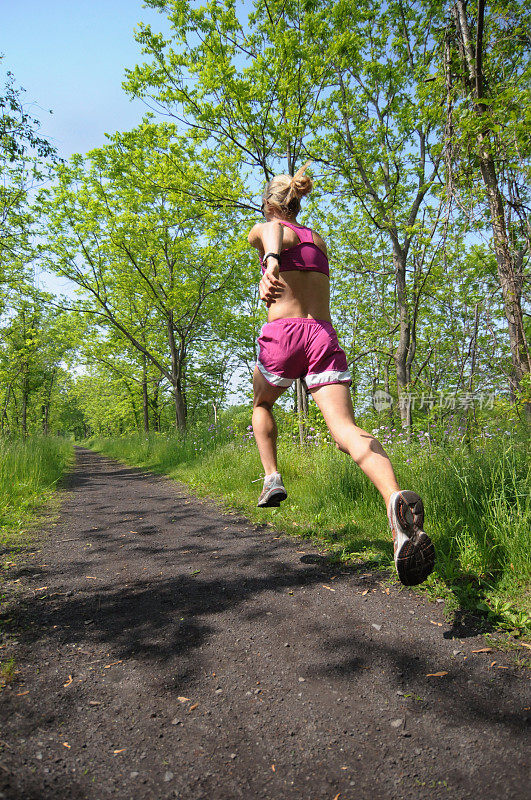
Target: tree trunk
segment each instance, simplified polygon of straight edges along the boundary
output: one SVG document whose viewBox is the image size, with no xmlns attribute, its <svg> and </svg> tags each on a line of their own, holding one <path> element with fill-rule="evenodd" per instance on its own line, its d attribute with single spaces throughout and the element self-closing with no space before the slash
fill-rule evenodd
<svg viewBox="0 0 531 800">
<path fill-rule="evenodd" d="M 352 404 L 353 406 L 355 417 L 356 415 L 357 401 L 357 372 L 356 365 L 354 361 L 351 366 L 351 374 L 352 378 L 351 391 Z"/>
<path fill-rule="evenodd" d="M 483 72 L 483 54 L 484 0 L 478 2 L 476 41 L 474 46 L 468 21 L 465 0 L 457 0 L 453 10 L 457 30 L 465 88 L 470 92 L 474 109 L 480 118 L 485 118 L 484 129 L 477 134 L 478 154 L 481 175 L 487 194 L 498 273 L 504 304 L 504 311 L 507 322 L 513 371 L 511 393 L 516 395 L 521 385 L 522 379 L 531 372 L 531 362 L 530 351 L 525 332 L 521 304 L 523 274 L 516 266 L 516 254 L 512 251 L 507 231 L 504 201 L 500 191 L 495 162 L 492 154 L 487 107 L 483 100 L 484 77 Z M 525 407 L 528 418 L 531 418 L 531 404 L 526 402 Z"/>
<path fill-rule="evenodd" d="M 296 411 L 298 419 L 299 439 L 301 446 L 303 445 L 306 437 L 306 424 L 308 417 L 308 398 L 306 390 L 301 379 L 297 379 L 295 382 L 295 391 Z"/>
<path fill-rule="evenodd" d="M 10 393 L 11 393 L 11 384 L 9 384 L 6 389 L 6 393 L 0 421 L 0 433 L 3 434 L 5 425 L 8 421 L 7 409 L 8 409 Z"/>
<path fill-rule="evenodd" d="M 27 434 L 27 419 L 28 389 L 28 384 L 27 373 L 28 365 L 26 364 L 23 370 L 22 386 L 21 391 L 21 422 L 22 432 L 25 437 Z"/>
<path fill-rule="evenodd" d="M 186 428 L 186 405 L 184 395 L 182 389 L 180 380 L 177 380 L 173 388 L 175 412 L 176 426 L 180 432 L 184 432 Z"/>
<path fill-rule="evenodd" d="M 507 320 L 510 346 L 514 374 L 515 388 L 519 388 L 522 380 L 531 370 L 530 352 L 525 333 L 521 303 L 522 287 L 522 276 L 516 274 L 514 260 L 507 233 L 503 201 L 499 190 L 495 166 L 489 147 L 487 137 L 480 133 L 479 137 L 479 149 L 481 174 L 487 191 L 499 280 L 503 296 L 505 316 Z"/>
<path fill-rule="evenodd" d="M 185 349 L 184 344 L 181 340 L 181 348 L 178 350 L 175 337 L 175 331 L 173 325 L 173 311 L 168 316 L 167 330 L 171 357 L 171 373 L 174 398 L 176 426 L 179 431 L 184 432 L 186 428 L 186 403 L 181 378 L 183 365 L 185 362 Z"/>
<path fill-rule="evenodd" d="M 410 356 L 411 336 L 411 325 L 409 308 L 406 291 L 406 257 L 397 244 L 393 242 L 393 259 L 395 270 L 396 289 L 399 312 L 399 342 L 394 355 L 396 367 L 399 409 L 402 427 L 408 430 L 411 426 L 411 401 L 409 391 L 412 356 Z"/>
<path fill-rule="evenodd" d="M 42 421 L 43 433 L 46 437 L 49 432 L 49 415 L 51 404 L 51 398 L 56 372 L 55 368 L 52 371 L 46 400 L 42 408 Z"/>
<path fill-rule="evenodd" d="M 153 419 L 154 427 L 155 431 L 160 432 L 160 421 L 159 398 L 159 383 L 157 382 L 154 387 L 152 400 L 151 403 L 153 411 Z"/>
<path fill-rule="evenodd" d="M 298 422 L 299 436 L 299 440 L 301 447 L 304 443 L 305 436 L 304 421 L 303 400 L 304 390 L 301 379 L 297 379 L 295 383 L 296 383 L 296 401 Z"/>
<path fill-rule="evenodd" d="M 388 397 L 390 397 L 389 365 L 389 361 L 386 361 L 384 365 L 384 389 Z M 389 426 L 391 429 L 394 425 L 394 412 L 391 401 L 389 403 L 387 412 L 389 419 Z M 374 395 L 374 389 L 373 392 Z"/>
<path fill-rule="evenodd" d="M 308 418 L 308 393 L 305 386 L 303 384 L 302 389 L 302 410 L 305 423 L 307 422 Z"/>
<path fill-rule="evenodd" d="M 479 303 L 476 302 L 474 316 L 474 327 L 470 349 L 471 362 L 467 388 L 470 399 L 473 397 L 473 388 L 477 351 L 477 342 L 479 322 Z M 471 410 L 476 426 L 477 421 L 474 401 L 467 409 L 466 432 L 466 442 L 470 447 L 471 441 Z"/>
<path fill-rule="evenodd" d="M 136 429 L 139 430 L 140 426 L 140 422 L 137 404 L 135 401 L 135 392 L 131 388 L 130 384 L 126 382 L 126 388 L 128 392 L 132 410 L 133 412 L 135 424 Z M 123 422 L 122 420 L 120 424 L 121 427 L 120 432 L 122 432 Z"/>
<path fill-rule="evenodd" d="M 143 410 L 143 419 L 144 433 L 149 433 L 149 409 L 148 398 L 147 375 L 147 368 L 146 359 L 145 355 L 142 355 L 142 388 Z"/>
<path fill-rule="evenodd" d="M 14 391 L 12 392 L 13 408 L 13 430 L 18 432 L 20 428 L 19 410 L 17 401 L 16 392 Z"/>
</svg>

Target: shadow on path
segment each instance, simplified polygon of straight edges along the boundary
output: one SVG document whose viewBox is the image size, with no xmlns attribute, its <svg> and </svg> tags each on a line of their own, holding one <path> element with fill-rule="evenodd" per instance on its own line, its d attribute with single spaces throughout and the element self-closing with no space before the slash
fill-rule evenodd
<svg viewBox="0 0 531 800">
<path fill-rule="evenodd" d="M 411 593 L 381 588 L 381 573 L 346 570 L 331 564 L 301 540 L 274 536 L 265 528 L 254 528 L 190 496 L 179 486 L 81 449 L 59 525 L 51 531 L 38 564 L 17 570 L 27 589 L 10 603 L 11 630 L 28 664 L 20 688 L 43 699 L 30 710 L 18 691 L 4 692 L 5 737 L 20 735 L 35 748 L 41 736 L 68 741 L 56 763 L 67 764 L 72 743 L 91 732 L 86 754 L 110 780 L 109 786 L 125 786 L 127 771 L 117 777 L 116 762 L 101 761 L 101 740 L 119 717 L 131 752 L 151 751 L 144 741 L 180 707 L 181 698 L 196 698 L 204 715 L 196 724 L 187 709 L 188 743 L 181 741 L 177 722 L 157 747 L 166 748 L 168 764 L 178 750 L 182 772 L 181 795 L 172 795 L 153 765 L 159 758 L 155 749 L 146 786 L 137 797 L 272 797 L 329 797 L 341 789 L 343 797 L 369 798 L 375 786 L 391 798 L 398 782 L 409 798 L 426 796 L 414 787 L 433 776 L 432 798 L 447 797 L 450 785 L 456 797 L 518 797 L 518 784 L 525 771 L 524 735 L 526 720 L 523 675 L 510 668 L 500 670 L 500 656 L 492 657 L 493 665 L 473 654 L 471 639 L 466 654 L 455 649 L 439 611 Z M 219 726 L 223 727 L 229 745 L 248 757 L 215 775 L 204 766 L 200 793 L 192 793 L 192 771 L 203 747 L 211 759 L 232 759 L 219 744 Z M 411 746 L 423 753 L 437 752 L 437 760 L 411 765 Z M 37 797 L 29 776 L 22 795 L 15 782 L 13 797 Z M 271 759 L 286 760 L 284 778 L 272 774 Z M 93 695 L 106 697 L 107 728 L 100 728 L 103 713 Z M 100 798 L 86 788 L 70 797 Z M 9 768 L 25 771 L 13 752 Z M 67 796 L 57 777 L 55 800 Z M 346 778 L 354 776 L 358 794 L 351 794 Z M 503 792 L 494 792 L 501 775 L 507 775 Z M 513 763 L 503 768 L 503 754 L 513 752 Z M 466 753 L 466 763 L 456 762 L 458 751 Z M 261 741 L 259 753 L 251 754 L 254 741 Z M 219 705 L 230 691 L 228 706 Z M 41 798 L 53 797 L 48 787 Z"/>
</svg>

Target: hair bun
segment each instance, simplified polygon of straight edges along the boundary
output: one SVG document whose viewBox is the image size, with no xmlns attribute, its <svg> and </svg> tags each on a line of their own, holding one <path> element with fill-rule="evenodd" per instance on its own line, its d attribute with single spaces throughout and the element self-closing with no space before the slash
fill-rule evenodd
<svg viewBox="0 0 531 800">
<path fill-rule="evenodd" d="M 263 195 L 263 203 L 281 215 L 289 214 L 296 215 L 300 209 L 300 198 L 310 193 L 313 187 L 313 183 L 310 177 L 304 173 L 311 161 L 308 161 L 292 176 L 284 174 L 273 177 L 265 187 Z"/>
<path fill-rule="evenodd" d="M 290 193 L 291 197 L 295 197 L 299 198 L 308 194 L 312 191 L 313 183 L 311 179 L 305 172 L 311 161 L 307 161 L 303 166 L 299 168 L 292 178 L 291 183 L 291 189 Z"/>
</svg>

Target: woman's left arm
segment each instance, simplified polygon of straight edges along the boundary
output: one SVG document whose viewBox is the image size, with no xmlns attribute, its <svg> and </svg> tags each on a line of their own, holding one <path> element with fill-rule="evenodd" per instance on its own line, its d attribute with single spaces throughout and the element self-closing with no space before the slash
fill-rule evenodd
<svg viewBox="0 0 531 800">
<path fill-rule="evenodd" d="M 249 244 L 259 250 L 261 254 L 269 252 L 279 253 L 282 247 L 283 240 L 284 226 L 275 221 L 255 224 L 248 235 L 248 240 Z"/>
<path fill-rule="evenodd" d="M 259 285 L 260 298 L 265 302 L 268 308 L 284 291 L 284 285 L 279 279 L 279 261 L 278 256 L 282 248 L 284 226 L 275 221 L 255 225 L 248 236 L 249 243 L 257 249 L 263 255 L 268 255 L 265 265 L 266 268 Z"/>
</svg>

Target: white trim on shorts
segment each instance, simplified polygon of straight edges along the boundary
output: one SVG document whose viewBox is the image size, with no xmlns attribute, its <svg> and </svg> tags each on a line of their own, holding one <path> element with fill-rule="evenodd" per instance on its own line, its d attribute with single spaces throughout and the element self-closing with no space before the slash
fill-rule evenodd
<svg viewBox="0 0 531 800">
<path fill-rule="evenodd" d="M 323 385 L 338 383 L 351 383 L 351 376 L 348 370 L 346 371 L 331 370 L 320 373 L 308 374 L 302 379 L 308 390 Z M 284 378 L 268 371 L 258 359 L 257 364 L 258 369 L 267 381 L 274 386 L 287 388 L 294 382 L 295 378 Z"/>
<path fill-rule="evenodd" d="M 308 389 L 314 388 L 321 385 L 337 383 L 351 382 L 351 376 L 348 370 L 344 371 L 331 370 L 316 374 L 307 374 L 304 379 Z"/>
<path fill-rule="evenodd" d="M 266 380 L 271 384 L 278 387 L 289 387 L 294 382 L 295 378 L 284 378 L 276 375 L 268 371 L 258 359 L 257 366 L 259 370 Z"/>
</svg>

